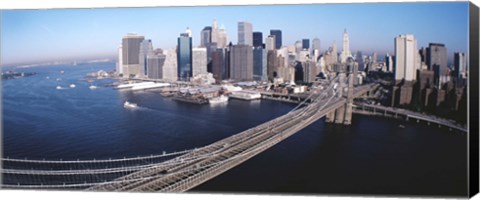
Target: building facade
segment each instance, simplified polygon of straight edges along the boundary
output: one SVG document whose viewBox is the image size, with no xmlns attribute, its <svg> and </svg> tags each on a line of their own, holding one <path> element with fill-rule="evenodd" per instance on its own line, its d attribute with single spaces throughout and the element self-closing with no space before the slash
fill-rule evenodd
<svg viewBox="0 0 480 200">
<path fill-rule="evenodd" d="M 430 43 L 428 49 L 428 51 L 429 69 L 434 71 L 435 75 L 435 83 L 438 85 L 442 84 L 439 77 L 447 75 L 448 71 L 447 60 L 447 50 L 444 44 L 436 43 Z"/>
<path fill-rule="evenodd" d="M 131 76 L 135 76 L 140 73 L 140 65 L 139 54 L 141 44 L 144 40 L 144 36 L 132 33 L 131 33 L 122 38 L 122 59 L 123 73 L 125 77 Z"/>
<path fill-rule="evenodd" d="M 166 56 L 162 54 L 157 54 L 159 55 L 149 55 L 147 56 L 147 60 L 148 66 L 147 64 L 148 73 L 147 71 L 148 76 L 146 77 L 153 79 L 163 79 L 163 67 L 165 62 Z"/>
<path fill-rule="evenodd" d="M 275 37 L 275 49 L 280 49 L 282 46 L 282 31 L 277 29 L 273 29 L 275 30 L 270 30 L 270 35 L 274 35 Z"/>
<path fill-rule="evenodd" d="M 263 36 L 262 32 L 253 32 L 253 47 L 263 47 Z"/>
<path fill-rule="evenodd" d="M 198 75 L 201 74 L 207 74 L 207 49 L 203 47 L 199 47 L 201 48 L 193 48 L 192 51 L 192 75 L 193 77 Z"/>
<path fill-rule="evenodd" d="M 200 36 L 200 46 L 203 47 L 207 47 L 208 44 L 212 43 L 211 37 L 212 39 L 212 28 L 213 27 L 207 26 L 202 29 Z"/>
<path fill-rule="evenodd" d="M 253 80 L 253 55 L 252 46 L 248 45 L 233 45 L 230 50 L 230 78 L 236 80 L 240 81 L 243 80 Z"/>
<path fill-rule="evenodd" d="M 253 33 L 252 24 L 248 22 L 238 22 L 238 45 L 246 45 L 253 46 Z"/>
<path fill-rule="evenodd" d="M 395 38 L 394 49 L 395 47 L 395 68 L 394 72 L 396 81 L 404 80 L 407 81 L 412 81 L 416 80 L 416 68 L 415 70 L 416 62 L 416 56 L 418 55 L 417 50 L 417 45 L 416 40 L 414 36 L 409 34 L 404 35 L 400 35 Z"/>
<path fill-rule="evenodd" d="M 192 39 L 189 35 L 188 33 L 182 33 L 178 39 L 177 46 L 177 61 L 178 65 L 177 72 L 178 79 L 181 81 L 189 81 L 189 80 L 192 76 Z"/>
<path fill-rule="evenodd" d="M 266 81 L 268 80 L 267 73 L 267 51 L 261 47 L 254 47 L 253 52 L 253 79 L 256 80 Z"/>
</svg>

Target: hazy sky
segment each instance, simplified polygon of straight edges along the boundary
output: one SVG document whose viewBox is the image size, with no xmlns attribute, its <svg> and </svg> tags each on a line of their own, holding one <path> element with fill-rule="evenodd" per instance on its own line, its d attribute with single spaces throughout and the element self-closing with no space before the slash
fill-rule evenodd
<svg viewBox="0 0 480 200">
<path fill-rule="evenodd" d="M 427 46 L 429 42 L 443 43 L 447 46 L 449 59 L 453 57 L 454 51 L 467 52 L 468 43 L 468 2 L 442 3 L 389 3 L 343 4 L 290 5 L 268 6 L 240 6 L 190 7 L 126 8 L 86 9 L 28 10 L 1 10 L 1 57 L 3 65 L 22 63 L 60 60 L 78 57 L 103 57 L 116 55 L 122 37 L 132 31 L 151 39 L 155 48 L 174 48 L 179 34 L 188 27 L 192 28 L 194 45 L 199 45 L 200 30 L 205 26 L 211 26 L 213 19 L 217 19 L 219 26 L 223 24 L 227 30 L 230 42 L 237 43 L 237 21 L 251 21 L 254 31 L 262 31 L 265 39 L 271 29 L 282 29 L 283 44 L 293 44 L 297 39 L 318 37 L 321 41 L 321 50 L 325 51 L 335 40 L 339 51 L 341 51 L 343 31 L 345 27 L 350 34 L 350 48 L 352 52 L 359 50 L 365 53 L 377 52 L 381 54 L 389 52 L 393 55 L 394 39 L 398 34 L 413 33 L 417 39 L 418 47 Z"/>
</svg>

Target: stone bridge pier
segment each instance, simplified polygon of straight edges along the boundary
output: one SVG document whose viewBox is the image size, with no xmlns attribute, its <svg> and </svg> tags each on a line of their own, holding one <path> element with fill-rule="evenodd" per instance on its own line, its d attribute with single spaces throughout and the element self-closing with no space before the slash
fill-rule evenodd
<svg viewBox="0 0 480 200">
<path fill-rule="evenodd" d="M 326 115 L 326 122 L 329 123 L 334 123 L 339 124 L 350 125 L 352 120 L 353 92 L 354 77 L 355 76 L 351 75 L 347 77 L 345 73 L 341 73 L 340 75 L 339 73 L 339 83 L 336 90 L 336 96 L 339 97 L 343 97 L 347 99 L 346 103 L 340 107 Z M 345 80 L 348 79 L 347 81 Z"/>
</svg>

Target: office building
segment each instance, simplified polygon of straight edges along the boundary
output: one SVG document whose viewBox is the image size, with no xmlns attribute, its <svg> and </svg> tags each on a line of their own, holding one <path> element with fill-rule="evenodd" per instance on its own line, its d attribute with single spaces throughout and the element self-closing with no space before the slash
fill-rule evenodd
<svg viewBox="0 0 480 200">
<path fill-rule="evenodd" d="M 175 49 L 172 49 L 164 51 L 165 57 L 166 55 L 165 61 L 163 67 L 162 79 L 168 80 L 171 81 L 177 81 L 178 79 L 178 75 L 177 71 L 178 67 L 177 60 L 177 54 Z"/>
<path fill-rule="evenodd" d="M 192 76 L 192 39 L 189 35 L 187 31 L 186 33 L 182 33 L 178 38 L 177 47 L 177 61 L 178 65 L 177 74 L 179 80 L 182 81 L 189 81 L 189 78 L 193 77 Z"/>
<path fill-rule="evenodd" d="M 253 52 L 253 79 L 256 80 L 266 81 L 268 80 L 267 73 L 267 51 L 261 47 L 254 47 Z"/>
<path fill-rule="evenodd" d="M 217 43 L 218 45 L 219 33 L 218 24 L 216 19 L 214 19 L 212 24 L 211 31 L 210 42 L 213 43 Z"/>
<path fill-rule="evenodd" d="M 120 45 L 118 49 L 118 60 L 116 68 L 117 75 L 121 75 L 122 74 L 123 76 L 123 60 L 122 56 L 123 54 L 122 45 Z"/>
<path fill-rule="evenodd" d="M 392 56 L 387 53 L 385 57 L 385 59 L 386 71 L 391 72 L 393 72 L 394 66 L 394 61 L 393 63 L 394 57 L 395 56 Z"/>
<path fill-rule="evenodd" d="M 148 73 L 147 71 L 148 76 L 146 77 L 153 79 L 162 79 L 163 77 L 163 67 L 165 62 L 166 56 L 162 54 L 154 54 L 152 55 L 148 55 L 147 58 L 147 65 Z"/>
<path fill-rule="evenodd" d="M 124 77 L 135 76 L 139 74 L 140 74 L 140 67 L 139 54 L 141 44 L 144 40 L 144 36 L 132 33 L 128 34 L 122 38 L 122 61 L 123 71 Z"/>
<path fill-rule="evenodd" d="M 275 36 L 273 35 L 268 35 L 270 36 L 266 37 L 265 42 L 265 48 L 267 51 L 272 50 L 276 49 L 275 48 Z"/>
<path fill-rule="evenodd" d="M 319 60 L 320 52 L 321 52 L 320 45 L 320 39 L 316 37 L 312 40 L 312 50 L 311 52 L 316 62 L 317 60 L 318 58 Z"/>
<path fill-rule="evenodd" d="M 430 43 L 428 49 L 427 54 L 428 52 L 428 59 L 429 63 L 428 64 L 429 70 L 433 70 L 435 74 L 435 80 L 434 80 L 437 85 L 437 86 L 441 84 L 440 77 L 443 76 L 447 75 L 449 68 L 448 70 L 447 61 L 447 50 L 444 44 L 436 43 Z"/>
<path fill-rule="evenodd" d="M 219 48 L 212 52 L 212 70 L 213 78 L 218 82 L 222 81 L 220 80 L 228 79 L 227 69 L 226 58 L 227 53 L 226 49 L 222 48 Z"/>
<path fill-rule="evenodd" d="M 142 76 L 146 76 L 147 74 L 147 56 L 153 55 L 153 47 L 152 43 L 150 39 L 145 39 L 147 40 L 143 40 L 140 47 L 139 55 L 140 73 L 137 75 Z"/>
<path fill-rule="evenodd" d="M 218 48 L 226 48 L 228 44 L 228 37 L 227 32 L 224 26 L 222 25 L 218 32 L 217 43 Z"/>
<path fill-rule="evenodd" d="M 263 36 L 262 32 L 253 32 L 253 47 L 263 47 Z"/>
<path fill-rule="evenodd" d="M 307 49 L 307 51 L 310 47 L 310 40 L 308 39 L 302 39 L 302 49 Z"/>
<path fill-rule="evenodd" d="M 341 63 L 345 63 L 349 57 L 352 57 L 349 47 L 349 37 L 347 32 L 345 28 L 343 35 L 343 48 L 342 50 L 340 60 L 341 58 Z"/>
<path fill-rule="evenodd" d="M 236 80 L 240 81 L 243 80 L 253 80 L 253 55 L 252 46 L 248 45 L 233 45 L 230 50 L 230 78 Z"/>
<path fill-rule="evenodd" d="M 192 51 L 192 75 L 193 77 L 198 75 L 201 74 L 207 74 L 207 49 L 203 47 L 199 48 L 193 48 Z"/>
<path fill-rule="evenodd" d="M 465 55 L 465 53 L 455 52 L 454 55 L 454 72 L 453 76 L 458 79 L 461 79 L 465 76 L 463 76 L 466 70 L 467 61 Z"/>
<path fill-rule="evenodd" d="M 208 44 L 212 43 L 211 39 L 212 37 L 212 27 L 208 26 L 207 26 L 201 31 L 200 40 L 201 38 L 200 45 L 202 47 L 207 47 Z"/>
<path fill-rule="evenodd" d="M 238 45 L 246 45 L 253 46 L 253 41 L 252 24 L 248 22 L 238 22 Z"/>
<path fill-rule="evenodd" d="M 282 46 L 282 31 L 280 30 L 270 30 L 270 35 L 274 35 L 275 37 L 275 49 L 280 49 Z"/>
<path fill-rule="evenodd" d="M 395 38 L 394 49 L 395 47 L 395 68 L 394 72 L 396 81 L 400 81 L 403 80 L 408 81 L 412 81 L 416 80 L 416 71 L 415 67 L 416 63 L 416 57 L 418 54 L 417 49 L 417 45 L 416 40 L 414 36 L 410 34 L 400 35 Z"/>
</svg>

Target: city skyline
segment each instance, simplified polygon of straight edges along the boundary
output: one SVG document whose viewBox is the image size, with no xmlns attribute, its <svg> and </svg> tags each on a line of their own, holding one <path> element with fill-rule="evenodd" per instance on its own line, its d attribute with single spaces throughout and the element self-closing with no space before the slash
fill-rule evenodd
<svg viewBox="0 0 480 200">
<path fill-rule="evenodd" d="M 263 43 L 271 30 L 277 29 L 282 31 L 282 45 L 290 45 L 304 38 L 312 39 L 316 37 L 321 40 L 321 54 L 335 41 L 340 46 L 342 42 L 342 34 L 345 28 L 349 35 L 351 52 L 361 51 L 365 54 L 376 52 L 380 55 L 394 53 L 394 38 L 401 34 L 414 34 L 418 41 L 418 48 L 427 47 L 429 43 L 443 43 L 447 46 L 449 64 L 453 61 L 453 52 L 467 52 L 468 2 L 451 2 L 447 3 L 386 3 L 364 4 L 334 4 L 255 6 L 176 7 L 141 8 L 76 9 L 50 10 L 10 10 L 2 11 L 2 66 L 20 63 L 51 61 L 91 57 L 114 57 L 122 36 L 130 32 L 135 32 L 152 40 L 154 48 L 170 49 L 175 48 L 178 35 L 188 27 L 192 30 L 193 47 L 199 46 L 201 30 L 206 26 L 211 26 L 214 19 L 218 21 L 219 27 L 225 27 L 230 41 L 235 45 L 238 41 L 237 22 L 245 21 L 252 24 L 252 31 L 264 33 Z M 184 12 L 189 17 L 181 17 Z M 167 20 L 174 16 L 177 20 Z M 433 23 L 437 20 L 443 23 Z"/>
</svg>

